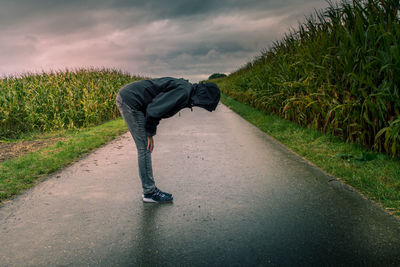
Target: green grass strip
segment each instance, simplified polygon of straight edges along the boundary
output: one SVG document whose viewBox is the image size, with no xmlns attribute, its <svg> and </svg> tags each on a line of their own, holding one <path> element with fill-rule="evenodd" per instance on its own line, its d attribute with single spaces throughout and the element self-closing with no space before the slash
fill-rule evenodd
<svg viewBox="0 0 400 267">
<path fill-rule="evenodd" d="M 232 98 L 223 94 L 220 100 L 227 106 L 260 129 L 276 139 L 301 156 L 302 156 L 328 173 L 338 178 L 347 184 L 350 185 L 364 195 L 382 205 L 388 211 L 396 216 L 400 216 L 400 160 L 397 158 L 392 158 L 387 155 L 383 154 L 374 153 L 358 145 L 351 143 L 347 143 L 336 137 L 330 136 L 311 129 L 305 128 L 274 115 L 270 115 L 251 107 L 236 101 Z"/>
<path fill-rule="evenodd" d="M 9 199 L 13 196 L 33 186 L 51 173 L 75 161 L 85 154 L 97 148 L 113 139 L 117 136 L 127 131 L 127 128 L 122 118 L 110 121 L 98 126 L 77 131 L 71 131 L 60 134 L 67 141 L 60 141 L 50 146 L 34 152 L 4 162 L 0 164 L 0 202 Z"/>
</svg>

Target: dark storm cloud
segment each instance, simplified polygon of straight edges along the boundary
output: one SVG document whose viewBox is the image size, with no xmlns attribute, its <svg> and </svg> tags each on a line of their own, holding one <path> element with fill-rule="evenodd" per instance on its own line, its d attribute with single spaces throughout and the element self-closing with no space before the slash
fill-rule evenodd
<svg viewBox="0 0 400 267">
<path fill-rule="evenodd" d="M 288 31 L 290 26 L 294 26 L 315 8 L 319 9 L 328 4 L 323 0 L 250 0 L 246 1 L 226 0 L 215 1 L 207 0 L 200 1 L 186 0 L 165 1 L 159 0 L 136 1 L 120 0 L 109 1 L 101 0 L 83 1 L 79 0 L 55 1 L 1 0 L 0 5 L 0 52 L 0 74 L 4 74 L 34 70 L 59 69 L 65 67 L 96 66 L 114 67 L 142 75 L 159 76 L 167 75 L 182 76 L 195 80 L 203 79 L 213 72 L 231 72 L 243 65 Z"/>
<path fill-rule="evenodd" d="M 66 28 L 69 27 L 76 29 L 81 26 L 94 24 L 99 22 L 103 19 L 114 20 L 113 23 L 117 24 L 146 22 L 154 20 L 171 19 L 178 19 L 182 17 L 189 17 L 199 15 L 203 16 L 204 18 L 225 12 L 239 11 L 244 13 L 248 12 L 261 11 L 261 13 L 291 10 L 313 2 L 319 7 L 323 1 L 313 0 L 250 0 L 245 1 L 231 0 L 222 0 L 218 1 L 212 0 L 195 1 L 191 0 L 176 0 L 172 1 L 154 0 L 139 0 L 135 1 L 127 0 L 116 0 L 112 1 L 102 0 L 89 0 L 85 1 L 77 0 L 62 1 L 56 0 L 41 0 L 37 1 L 27 0 L 2 0 L 0 12 L 0 25 L 18 24 L 50 19 L 56 16 L 66 16 L 62 20 Z M 111 15 L 102 17 L 93 15 L 102 13 Z M 146 15 L 138 17 L 139 13 Z"/>
</svg>

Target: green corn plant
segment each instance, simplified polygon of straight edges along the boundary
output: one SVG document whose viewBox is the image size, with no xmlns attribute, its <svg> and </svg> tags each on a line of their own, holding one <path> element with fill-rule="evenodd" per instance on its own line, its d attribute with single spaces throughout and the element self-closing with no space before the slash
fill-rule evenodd
<svg viewBox="0 0 400 267">
<path fill-rule="evenodd" d="M 261 55 L 224 79 L 218 81 L 225 93 L 241 101 L 300 124 L 336 135 L 348 141 L 357 142 L 367 147 L 396 156 L 400 146 L 398 136 L 399 129 L 396 120 L 400 113 L 400 63 L 400 47 L 398 42 L 400 35 L 399 0 L 369 0 L 355 1 L 342 1 L 312 15 L 296 29 L 291 29 L 281 40 L 275 41 L 271 47 L 262 51 Z"/>
<path fill-rule="evenodd" d="M 400 116 L 399 118 L 391 122 L 388 127 L 386 127 L 380 130 L 375 137 L 375 139 L 382 139 L 383 143 L 384 143 L 384 148 L 388 151 L 390 151 L 392 155 L 396 155 L 400 156 Z"/>
<path fill-rule="evenodd" d="M 18 77 L 6 77 L 0 80 L 0 138 L 15 138 L 20 134 L 35 131 L 50 131 L 60 129 L 72 129 L 96 125 L 119 116 L 118 110 L 115 104 L 115 96 L 119 89 L 125 84 L 142 78 L 112 69 L 81 69 L 69 70 L 37 74 L 29 73 L 23 74 Z"/>
</svg>

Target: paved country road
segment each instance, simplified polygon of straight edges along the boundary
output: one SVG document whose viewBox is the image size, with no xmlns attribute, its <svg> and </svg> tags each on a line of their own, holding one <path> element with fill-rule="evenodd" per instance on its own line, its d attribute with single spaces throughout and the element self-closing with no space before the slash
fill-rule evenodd
<svg viewBox="0 0 400 267">
<path fill-rule="evenodd" d="M 158 204 L 142 203 L 140 182 L 137 173 L 136 150 L 129 134 L 124 135 L 67 168 L 53 175 L 39 185 L 0 208 L 0 266 L 311 266 L 339 266 L 400 266 L 400 221 L 387 214 L 380 208 L 297 156 L 221 104 L 216 112 L 210 113 L 201 109 L 183 110 L 180 116 L 161 121 L 155 141 L 153 163 L 156 180 L 161 189 L 174 194 L 174 204 Z"/>
</svg>

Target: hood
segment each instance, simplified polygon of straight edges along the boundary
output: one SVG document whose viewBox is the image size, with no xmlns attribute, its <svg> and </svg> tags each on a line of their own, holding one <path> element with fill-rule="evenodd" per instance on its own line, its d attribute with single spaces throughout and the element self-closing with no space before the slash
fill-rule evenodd
<svg viewBox="0 0 400 267">
<path fill-rule="evenodd" d="M 219 102 L 220 98 L 220 90 L 216 84 L 212 83 L 200 83 L 194 85 L 193 93 L 191 98 L 193 107 L 194 106 L 198 106 L 203 108 L 211 112 L 215 110 Z"/>
</svg>

